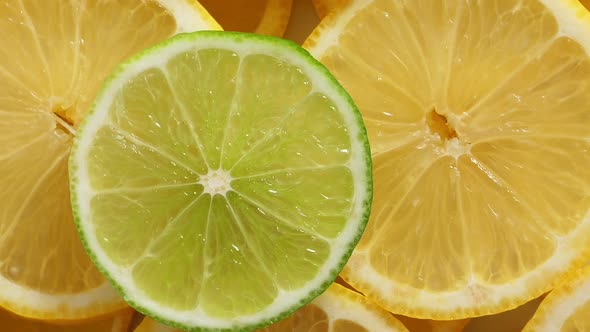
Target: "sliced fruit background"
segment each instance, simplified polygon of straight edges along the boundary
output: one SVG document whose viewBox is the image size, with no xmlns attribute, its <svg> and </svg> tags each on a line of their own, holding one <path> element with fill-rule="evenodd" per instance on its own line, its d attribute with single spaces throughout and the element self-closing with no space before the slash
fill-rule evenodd
<svg viewBox="0 0 590 332">
<path fill-rule="evenodd" d="M 520 331 L 535 311 L 540 301 L 538 298 L 529 302 L 515 309 L 494 315 L 473 318 L 467 324 L 465 331 L 475 332 L 480 331 L 500 331 L 513 332 Z M 319 20 L 312 7 L 312 2 L 305 0 L 300 1 L 294 0 L 292 6 L 292 13 L 289 24 L 285 33 L 285 37 L 302 43 Z M 436 331 L 437 326 L 460 326 L 463 322 L 442 322 L 438 323 L 433 321 L 404 317 L 398 315 L 399 319 L 406 324 L 410 331 Z M 12 315 L 5 319 L 0 313 L 0 326 L 4 326 L 2 322 L 9 322 L 7 326 L 14 324 L 14 329 L 21 328 L 28 332 L 28 326 L 33 326 L 33 331 L 44 331 L 53 332 L 52 327 L 42 327 L 44 323 L 24 323 L 19 319 L 13 319 Z M 25 118 L 7 121 L 0 118 L 0 129 L 9 129 L 14 126 L 29 120 Z M 67 134 L 67 124 L 56 119 L 55 127 Z M 102 323 L 97 323 L 96 332 L 105 331 L 112 331 Z M 315 0 L 314 4 L 322 3 L 330 5 L 337 1 L 331 0 Z M 58 109 L 58 114 L 73 114 L 72 110 Z M 5 12 L 3 8 L 6 2 L 0 1 L 0 19 Z M 38 175 L 45 169 L 32 172 Z M 588 7 L 588 1 L 582 0 L 581 2 Z M 2 96 L 0 96 L 0 113 L 2 113 L 1 104 Z M 24 139 L 30 139 L 32 134 L 28 134 Z M 3 136 L 0 131 L 0 143 Z M 62 331 L 60 325 L 56 331 Z M 28 84 L 33 81 L 29 80 L 24 83 Z M 1 151 L 0 156 L 6 156 Z M 0 78 L 2 69 L 0 64 Z M 16 144 L 23 144 L 17 141 Z M 2 55 L 0 50 L 0 60 Z"/>
</svg>

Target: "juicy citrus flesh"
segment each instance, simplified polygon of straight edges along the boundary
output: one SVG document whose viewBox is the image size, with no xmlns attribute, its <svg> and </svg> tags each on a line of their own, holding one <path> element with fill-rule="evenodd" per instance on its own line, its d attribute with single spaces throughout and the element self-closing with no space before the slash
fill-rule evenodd
<svg viewBox="0 0 590 332">
<path fill-rule="evenodd" d="M 301 48 L 287 41 L 253 34 L 202 32 L 173 39 L 132 60 L 118 70 L 97 101 L 96 107 L 81 129 L 70 163 L 74 205 L 81 234 L 97 264 L 120 286 L 131 304 L 157 318 L 185 328 L 241 328 L 263 324 L 300 307 L 305 299 L 317 295 L 335 278 L 362 232 L 368 213 L 371 186 L 370 159 L 362 121 L 351 100 L 327 71 Z"/>
<path fill-rule="evenodd" d="M 174 15 L 155 1 L 60 1 L 5 0 L 0 2 L 0 27 L 3 37 L 3 46 L 0 52 L 0 80 L 2 84 L 0 96 L 0 172 L 3 176 L 0 188 L 0 200 L 2 204 L 0 250 L 0 305 L 25 316 L 63 319 L 95 316 L 124 306 L 123 302 L 108 285 L 85 254 L 74 226 L 70 203 L 67 163 L 75 129 L 88 108 L 102 81 L 117 63 L 134 53 L 188 27 L 178 26 Z M 189 26 L 213 27 L 215 22 L 208 24 L 188 9 L 182 14 L 195 20 Z M 185 9 L 194 6 L 180 1 L 161 1 Z"/>
<path fill-rule="evenodd" d="M 119 312 L 113 313 L 103 317 L 99 317 L 84 321 L 79 321 L 64 323 L 47 322 L 23 318 L 12 314 L 4 310 L 0 310 L 0 325 L 3 331 L 12 332 L 102 332 L 128 332 L 129 326 L 133 312 L 131 309 L 125 309 Z"/>
<path fill-rule="evenodd" d="M 590 317 L 590 266 L 577 272 L 568 280 L 554 289 L 541 303 L 538 309 L 523 330 L 525 332 L 529 332 L 534 331 L 538 332 L 559 331 L 565 332 L 574 331 L 590 331 L 590 322 L 588 318 Z"/>
<path fill-rule="evenodd" d="M 342 275 L 347 282 L 391 311 L 410 316 L 435 319 L 454 319 L 499 312 L 515 307 L 548 291 L 565 272 L 582 262 L 583 256 L 587 256 L 590 237 L 590 164 L 589 145 L 590 62 L 588 57 L 590 22 L 587 11 L 574 1 L 417 1 L 355 1 L 323 22 L 304 44 L 339 80 L 355 100 L 365 120 L 371 144 L 375 180 L 373 208 L 369 225 Z"/>
<path fill-rule="evenodd" d="M 199 1 L 221 25 L 226 31 L 233 31 L 252 32 L 266 35 L 283 36 L 288 24 L 291 11 L 292 0 L 201 0 Z"/>
</svg>

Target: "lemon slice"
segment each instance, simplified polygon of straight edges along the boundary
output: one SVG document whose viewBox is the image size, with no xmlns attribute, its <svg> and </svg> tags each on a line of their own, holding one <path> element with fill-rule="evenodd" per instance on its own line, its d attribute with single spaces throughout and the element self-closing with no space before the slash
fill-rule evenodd
<svg viewBox="0 0 590 332">
<path fill-rule="evenodd" d="M 59 323 L 55 322 L 46 322 L 23 318 L 12 314 L 4 310 L 0 310 L 0 324 L 2 331 L 13 332 L 128 332 L 129 327 L 134 310 L 128 309 L 124 309 L 119 312 L 112 313 L 107 316 L 94 318 L 86 321 L 63 322 Z"/>
<path fill-rule="evenodd" d="M 348 0 L 311 0 L 312 3 L 319 17 L 322 18 L 326 16 L 331 12 L 340 8 L 341 8 L 348 3 Z"/>
<path fill-rule="evenodd" d="M 243 33 L 217 32 L 198 32 L 173 38 L 132 59 L 117 69 L 97 99 L 94 109 L 81 126 L 72 151 L 70 169 L 73 207 L 81 236 L 93 260 L 122 292 L 124 298 L 141 312 L 178 327 L 190 329 L 246 329 L 266 325 L 294 311 L 324 290 L 337 276 L 361 235 L 368 217 L 371 198 L 371 163 L 366 134 L 361 118 L 351 99 L 326 69 L 296 44 L 279 38 Z"/>
<path fill-rule="evenodd" d="M 232 31 L 252 32 L 265 35 L 272 35 L 280 37 L 285 33 L 289 21 L 292 4 L 292 0 L 198 0 L 220 24 L 225 30 Z"/>
<path fill-rule="evenodd" d="M 103 80 L 117 63 L 136 52 L 178 32 L 219 27 L 204 9 L 191 1 L 170 0 L 150 1 L 129 0 L 113 1 L 53 1 L 5 0 L 0 3 L 0 30 L 2 34 L 2 47 L 0 51 L 0 187 L 0 305 L 22 316 L 51 319 L 77 319 L 104 314 L 125 307 L 123 301 L 105 281 L 86 256 L 74 227 L 70 204 L 67 163 L 71 144 L 75 131 Z"/>
<path fill-rule="evenodd" d="M 571 278 L 551 292 L 541 303 L 538 309 L 533 317 L 524 328 L 522 332 L 550 332 L 561 331 L 565 332 L 570 331 L 590 331 L 590 267 L 586 267 L 578 272 Z"/>
<path fill-rule="evenodd" d="M 371 144 L 375 182 L 373 206 L 369 226 L 342 274 L 347 282 L 392 312 L 414 317 L 447 320 L 497 313 L 513 308 L 547 292 L 569 271 L 581 265 L 590 253 L 590 92 L 590 14 L 575 0 L 470 1 L 458 0 L 400 1 L 388 0 L 358 0 L 324 19 L 304 45 L 330 69 L 352 96 L 363 114 Z"/>
<path fill-rule="evenodd" d="M 404 332 L 409 331 L 389 313 L 361 295 L 338 284 L 332 284 L 323 294 L 287 318 L 268 327 L 256 330 L 258 332 L 362 332 Z M 135 332 L 180 332 L 180 331 L 160 324 L 146 317 Z"/>
</svg>

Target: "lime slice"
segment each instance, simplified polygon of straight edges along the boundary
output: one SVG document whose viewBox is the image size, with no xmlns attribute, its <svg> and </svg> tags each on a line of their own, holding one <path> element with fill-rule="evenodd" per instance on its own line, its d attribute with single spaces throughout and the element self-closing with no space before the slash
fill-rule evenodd
<svg viewBox="0 0 590 332">
<path fill-rule="evenodd" d="M 223 329 L 244 329 L 264 326 L 288 315 L 325 290 L 342 268 L 361 235 L 369 215 L 372 192 L 371 160 L 365 128 L 353 101 L 327 70 L 299 46 L 285 40 L 251 34 L 207 31 L 180 35 L 142 53 L 119 67 L 98 96 L 94 107 L 79 129 L 70 158 L 72 203 L 81 237 L 92 259 L 132 306 L 154 318 L 180 328 Z"/>
</svg>

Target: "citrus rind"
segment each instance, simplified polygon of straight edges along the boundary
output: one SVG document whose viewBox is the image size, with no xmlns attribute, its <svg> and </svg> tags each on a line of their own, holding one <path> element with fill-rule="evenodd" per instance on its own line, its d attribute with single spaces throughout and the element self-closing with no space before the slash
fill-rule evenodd
<svg viewBox="0 0 590 332">
<path fill-rule="evenodd" d="M 289 41 L 267 36 L 233 32 L 202 31 L 189 34 L 180 34 L 140 53 L 119 66 L 105 83 L 91 110 L 80 126 L 70 157 L 70 188 L 75 221 L 83 243 L 92 260 L 128 303 L 139 311 L 167 325 L 183 329 L 203 331 L 223 331 L 246 330 L 266 326 L 287 316 L 322 293 L 334 280 L 350 256 L 364 229 L 369 217 L 372 195 L 372 177 L 369 145 L 361 116 L 352 100 L 327 69 L 296 44 Z M 331 97 L 342 115 L 349 132 L 353 151 L 349 165 L 354 175 L 355 200 L 350 218 L 342 232 L 334 240 L 329 258 L 318 274 L 303 287 L 294 291 L 282 292 L 275 302 L 257 314 L 244 317 L 236 317 L 231 321 L 209 317 L 199 310 L 179 311 L 165 307 L 147 297 L 129 278 L 125 277 L 126 271 L 115 264 L 106 256 L 96 238 L 89 213 L 90 209 L 88 196 L 93 192 L 88 179 L 86 155 L 95 134 L 103 125 L 114 97 L 127 80 L 149 68 L 162 66 L 173 56 L 189 50 L 207 48 L 228 49 L 239 55 L 256 54 L 271 55 L 297 66 L 311 81 L 315 89 Z"/>
</svg>

